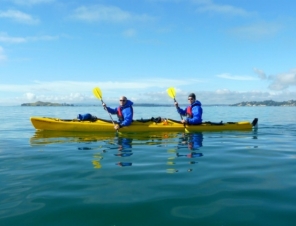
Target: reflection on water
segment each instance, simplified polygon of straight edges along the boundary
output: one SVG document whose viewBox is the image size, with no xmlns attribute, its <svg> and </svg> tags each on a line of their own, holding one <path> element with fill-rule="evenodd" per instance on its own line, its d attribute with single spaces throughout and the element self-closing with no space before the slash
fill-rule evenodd
<svg viewBox="0 0 296 226">
<path fill-rule="evenodd" d="M 175 153 L 178 158 L 182 157 L 187 158 L 198 158 L 203 156 L 203 153 L 197 151 L 203 146 L 202 143 L 203 139 L 203 135 L 200 131 L 196 133 L 184 133 L 180 135 L 178 143 L 176 150 L 172 149 L 170 151 L 171 153 Z M 175 161 L 176 159 L 172 157 L 171 157 L 167 160 L 170 160 L 166 163 L 169 165 L 175 165 Z M 176 169 L 168 169 L 167 172 L 170 173 L 178 172 L 178 170 Z M 198 163 L 195 161 L 189 160 L 189 164 L 193 164 Z M 186 171 L 190 172 L 194 169 L 189 169 Z"/>
<path fill-rule="evenodd" d="M 133 139 L 132 138 L 124 137 L 117 137 L 118 153 L 114 154 L 115 156 L 124 157 L 129 157 L 133 155 L 132 150 L 132 143 Z M 130 166 L 132 166 L 132 162 L 120 161 L 121 162 L 117 162 L 116 164 L 121 167 Z"/>
<path fill-rule="evenodd" d="M 74 143 L 79 145 L 78 150 L 87 151 L 96 151 L 93 154 L 92 164 L 95 169 L 102 169 L 104 164 L 109 164 L 104 161 L 106 158 L 110 159 L 110 155 L 114 157 L 113 165 L 121 167 L 128 167 L 135 166 L 134 162 L 140 154 L 139 149 L 145 150 L 153 148 L 157 153 L 152 152 L 150 153 L 167 157 L 166 164 L 169 168 L 165 171 L 168 173 L 175 173 L 179 171 L 176 166 L 177 159 L 186 158 L 190 158 L 189 164 L 194 164 L 197 162 L 193 159 L 202 157 L 204 154 L 199 151 L 202 146 L 203 139 L 203 135 L 201 132 L 195 133 L 123 133 L 116 134 L 112 133 L 79 133 L 47 131 L 36 131 L 29 141 L 32 146 L 39 145 L 64 144 Z M 159 154 L 159 151 L 162 151 L 165 150 L 166 155 Z M 187 170 L 191 172 L 192 168 Z"/>
</svg>

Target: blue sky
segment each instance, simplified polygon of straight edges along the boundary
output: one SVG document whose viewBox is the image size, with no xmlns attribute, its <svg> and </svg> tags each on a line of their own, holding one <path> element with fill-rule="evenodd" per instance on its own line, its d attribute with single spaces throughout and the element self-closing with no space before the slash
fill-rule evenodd
<svg viewBox="0 0 296 226">
<path fill-rule="evenodd" d="M 64 103 L 100 103 L 92 94 L 93 87 L 99 87 L 103 93 L 103 98 L 106 103 L 118 103 L 118 99 L 122 94 L 137 103 L 171 104 L 172 100 L 166 93 L 167 88 L 175 87 L 177 91 L 176 99 L 181 103 L 187 103 L 187 94 L 194 91 L 198 99 L 204 104 L 230 104 L 250 100 L 271 100 L 279 101 L 296 99 L 296 18 L 295 13 L 296 3 L 292 0 L 156 0 L 80 0 L 65 1 L 53 0 L 1 0 L 0 15 L 0 105 L 17 105 L 28 102 L 45 101 Z"/>
</svg>

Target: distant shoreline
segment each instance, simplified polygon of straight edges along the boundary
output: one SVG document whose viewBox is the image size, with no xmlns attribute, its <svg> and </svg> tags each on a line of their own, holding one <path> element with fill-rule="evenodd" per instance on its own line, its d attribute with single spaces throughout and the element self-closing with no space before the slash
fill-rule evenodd
<svg viewBox="0 0 296 226">
<path fill-rule="evenodd" d="M 249 107 L 258 106 L 279 106 L 283 107 L 292 106 L 296 106 L 296 102 L 295 100 L 291 100 L 287 101 L 278 102 L 271 100 L 267 100 L 263 101 L 253 101 L 243 102 L 231 105 L 228 106 L 245 106 Z"/>
<path fill-rule="evenodd" d="M 64 103 L 60 104 L 61 103 L 56 103 L 46 102 L 38 101 L 34 103 L 24 103 L 20 105 L 23 106 L 75 106 L 72 104 L 68 104 Z"/>
<path fill-rule="evenodd" d="M 245 107 L 249 107 L 260 106 L 258 107 L 267 106 L 278 106 L 283 107 L 296 106 L 296 101 L 294 100 L 293 100 L 278 102 L 270 100 L 267 100 L 263 101 L 252 101 L 242 102 L 234 104 L 205 104 L 201 106 L 232 106 Z M 20 105 L 23 106 L 69 106 L 73 107 L 74 106 L 98 106 L 100 105 L 90 104 L 83 105 L 81 104 L 75 104 L 59 103 L 55 103 L 38 101 L 34 103 L 24 103 Z M 142 103 L 138 104 L 134 104 L 134 106 L 147 107 L 174 107 L 174 105 L 172 104 L 151 104 Z M 180 104 L 180 105 L 184 106 L 186 105 L 184 104 Z"/>
</svg>

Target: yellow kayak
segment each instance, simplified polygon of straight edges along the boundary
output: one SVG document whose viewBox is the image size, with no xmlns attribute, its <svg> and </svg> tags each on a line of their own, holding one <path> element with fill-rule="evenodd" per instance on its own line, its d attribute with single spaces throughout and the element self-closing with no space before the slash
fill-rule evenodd
<svg viewBox="0 0 296 226">
<path fill-rule="evenodd" d="M 252 130 L 252 128 L 256 127 L 258 119 L 256 118 L 251 122 L 247 121 L 220 123 L 205 122 L 199 125 L 184 125 L 178 121 L 171 119 L 163 119 L 159 122 L 156 122 L 149 119 L 143 120 L 134 120 L 131 126 L 125 127 L 119 129 L 120 132 L 153 132 L 157 131 L 162 132 L 183 132 L 212 131 L 235 130 Z M 106 120 L 98 118 L 92 121 L 82 121 L 75 119 L 66 119 L 43 117 L 34 116 L 30 118 L 32 123 L 36 130 L 45 131 L 61 131 L 84 132 L 114 132 L 114 125 L 110 120 Z"/>
</svg>

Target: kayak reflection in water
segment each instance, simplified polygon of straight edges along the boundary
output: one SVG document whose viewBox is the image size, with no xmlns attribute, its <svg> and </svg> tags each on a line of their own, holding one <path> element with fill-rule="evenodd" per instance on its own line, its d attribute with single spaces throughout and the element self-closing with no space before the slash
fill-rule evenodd
<svg viewBox="0 0 296 226">
<path fill-rule="evenodd" d="M 119 152 L 113 155 L 120 157 L 129 157 L 133 155 L 132 150 L 132 139 L 130 138 L 122 137 L 118 137 L 117 143 L 118 145 L 118 150 Z M 132 166 L 132 163 L 130 162 L 119 162 L 115 164 L 122 167 L 127 166 Z"/>
<path fill-rule="evenodd" d="M 185 148 L 190 150 L 191 152 L 188 154 L 180 154 L 178 151 L 176 154 L 178 157 L 185 156 L 189 158 L 193 158 L 202 157 L 203 155 L 204 154 L 195 152 L 195 150 L 199 150 L 200 147 L 202 147 L 203 135 L 200 131 L 199 133 L 186 134 L 185 133 L 181 139 L 180 143 L 179 141 L 178 149 L 182 149 Z"/>
</svg>

